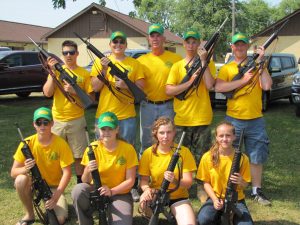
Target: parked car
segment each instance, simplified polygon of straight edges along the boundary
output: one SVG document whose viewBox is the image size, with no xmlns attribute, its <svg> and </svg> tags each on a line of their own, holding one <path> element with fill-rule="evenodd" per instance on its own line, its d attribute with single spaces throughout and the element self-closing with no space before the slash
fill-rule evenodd
<svg viewBox="0 0 300 225">
<path fill-rule="evenodd" d="M 42 66 L 39 60 L 38 56 L 38 52 L 28 51 L 13 51 L 0 51 L 0 94 L 15 94 L 20 97 L 28 97 L 31 92 L 41 92 L 44 84 L 47 78 L 48 73 Z"/>
<path fill-rule="evenodd" d="M 126 50 L 125 51 L 125 55 L 129 56 L 136 59 L 137 58 L 142 55 L 146 54 L 147 53 L 151 51 L 147 49 L 128 49 Z M 86 66 L 84 67 L 89 71 L 91 71 L 91 69 L 93 65 L 93 61 L 92 61 Z M 111 51 L 107 51 L 103 53 L 103 54 L 107 56 L 111 54 Z"/>
<path fill-rule="evenodd" d="M 293 82 L 291 90 L 292 92 L 292 96 L 293 102 L 295 105 L 295 113 L 297 117 L 300 117 L 300 72 L 297 72 L 294 76 Z M 299 61 L 300 63 L 300 58 Z"/>
<path fill-rule="evenodd" d="M 12 49 L 8 47 L 0 47 L 0 51 L 11 51 Z"/>
<path fill-rule="evenodd" d="M 293 80 L 293 75 L 298 72 L 298 67 L 296 59 L 293 54 L 281 53 L 273 53 L 270 57 L 267 55 L 265 56 L 270 58 L 267 63 L 267 67 L 273 81 L 273 84 L 270 90 L 263 92 L 262 105 L 263 103 L 263 111 L 267 110 L 269 103 L 275 100 L 284 98 L 288 98 L 292 104 L 291 88 Z M 226 97 L 220 93 L 216 93 L 212 91 L 210 94 L 212 105 L 214 106 L 217 104 L 226 104 Z M 227 63 L 233 60 L 233 56 L 231 56 Z"/>
</svg>

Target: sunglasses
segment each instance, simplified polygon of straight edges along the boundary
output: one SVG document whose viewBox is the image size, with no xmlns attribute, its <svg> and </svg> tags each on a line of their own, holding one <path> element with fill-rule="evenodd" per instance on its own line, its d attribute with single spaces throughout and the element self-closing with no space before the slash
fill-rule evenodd
<svg viewBox="0 0 300 225">
<path fill-rule="evenodd" d="M 113 45 L 114 44 L 119 44 L 117 43 L 121 44 L 125 44 L 126 42 L 126 41 L 122 39 L 121 40 L 117 40 L 116 39 L 112 40 Z"/>
<path fill-rule="evenodd" d="M 62 54 L 65 56 L 69 55 L 68 54 L 73 56 L 74 54 L 75 56 L 76 51 L 74 50 L 70 51 L 62 51 Z"/>
<path fill-rule="evenodd" d="M 50 122 L 49 120 L 37 120 L 35 123 L 38 127 L 42 125 L 47 126 L 51 123 Z"/>
</svg>

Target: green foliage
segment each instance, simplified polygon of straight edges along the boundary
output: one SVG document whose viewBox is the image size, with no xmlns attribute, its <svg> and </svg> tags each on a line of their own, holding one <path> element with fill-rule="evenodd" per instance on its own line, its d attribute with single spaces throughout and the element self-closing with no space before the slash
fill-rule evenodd
<svg viewBox="0 0 300 225">
<path fill-rule="evenodd" d="M 275 13 L 273 14 L 272 15 L 274 21 L 276 21 L 292 13 L 296 10 L 300 8 L 300 0 L 282 0 L 279 5 L 279 6 L 274 9 Z"/>
</svg>

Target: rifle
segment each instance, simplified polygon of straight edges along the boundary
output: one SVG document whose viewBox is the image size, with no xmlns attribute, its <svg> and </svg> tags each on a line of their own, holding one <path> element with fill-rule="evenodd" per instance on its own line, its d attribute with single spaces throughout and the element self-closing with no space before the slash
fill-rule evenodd
<svg viewBox="0 0 300 225">
<path fill-rule="evenodd" d="M 37 165 L 35 164 L 30 170 L 32 178 L 32 183 L 33 189 L 35 193 L 34 194 L 33 204 L 38 216 L 43 224 L 58 225 L 60 224 L 55 213 L 54 209 L 46 209 L 46 218 L 45 216 L 42 212 L 39 206 L 40 206 L 40 201 L 42 200 L 45 202 L 52 198 L 52 193 L 50 188 L 47 183 L 42 177 L 39 169 Z M 15 126 L 16 125 L 20 138 L 24 145 L 21 150 L 26 159 L 34 159 L 34 158 L 31 151 L 29 146 L 25 140 L 24 139 L 21 130 L 16 122 Z"/>
<path fill-rule="evenodd" d="M 56 63 L 54 66 L 57 71 L 60 72 L 60 80 L 65 81 L 70 84 L 76 93 L 80 100 L 82 104 L 83 105 L 79 105 L 83 108 L 86 109 L 93 105 L 93 101 L 88 95 L 88 94 L 81 89 L 76 82 L 77 76 L 69 70 L 72 73 L 73 77 L 69 75 L 65 68 L 64 69 L 60 63 Z M 27 36 L 38 49 L 45 59 L 51 57 L 51 55 L 45 50 L 38 45 L 33 39 L 28 36 Z"/>
<path fill-rule="evenodd" d="M 188 88 L 182 92 L 176 95 L 175 97 L 180 100 L 185 100 L 187 95 L 190 91 L 192 88 L 193 90 L 197 89 L 200 83 L 204 73 L 207 67 L 214 52 L 215 47 L 219 39 L 221 30 L 224 26 L 228 19 L 228 17 L 226 17 L 226 18 L 221 25 L 208 41 L 205 43 L 204 47 L 205 49 L 208 53 L 206 60 L 206 64 L 202 67 L 199 74 Z M 181 84 L 182 84 L 188 81 L 195 72 L 202 66 L 201 63 L 200 57 L 198 55 L 192 59 L 195 59 L 190 67 L 188 67 L 189 62 L 186 66 L 187 72 L 187 73 L 183 79 L 180 83 Z"/>
<path fill-rule="evenodd" d="M 155 201 L 150 205 L 151 210 L 152 208 L 153 213 L 151 217 L 148 225 L 156 225 L 158 224 L 159 216 L 160 213 L 163 213 L 169 221 L 171 219 L 170 215 L 166 211 L 165 207 L 169 201 L 169 197 L 170 191 L 167 191 L 169 186 L 170 182 L 164 178 L 161 187 L 158 191 Z M 174 172 L 175 168 L 180 156 L 179 151 L 181 147 L 185 134 L 185 132 L 183 132 L 179 143 L 172 157 L 168 166 L 167 171 L 171 171 Z M 178 182 L 178 186 L 174 189 L 171 191 L 175 191 L 178 188 L 179 184 Z"/>
<path fill-rule="evenodd" d="M 255 69 L 258 64 L 257 65 L 256 61 L 259 56 L 259 54 L 258 53 L 254 53 L 252 56 L 244 58 L 247 59 L 249 59 L 248 60 L 246 64 L 242 66 L 242 62 L 243 64 L 244 60 L 238 65 L 239 70 L 238 74 L 233 77 L 232 81 L 238 80 L 242 78 L 247 71 L 251 69 Z M 287 23 L 290 20 L 287 20 L 267 39 L 263 45 L 262 45 L 264 49 L 267 49 L 272 42 L 278 37 L 278 34 L 281 30 Z M 221 94 L 224 94 L 227 98 L 231 99 L 233 98 L 236 91 L 240 89 L 241 88 L 238 88 L 231 91 L 225 92 Z"/>
<path fill-rule="evenodd" d="M 94 170 L 91 172 L 94 185 L 94 190 L 90 192 L 90 199 L 91 207 L 99 212 L 99 225 L 108 225 L 107 213 L 109 201 L 109 198 L 105 196 L 101 196 L 98 190 L 102 185 L 101 182 L 100 176 L 98 170 Z M 93 148 L 89 141 L 89 137 L 87 129 L 86 130 L 86 139 L 87 137 L 89 151 L 87 153 L 89 160 L 89 161 L 96 160 Z"/>
<path fill-rule="evenodd" d="M 236 207 L 236 203 L 238 200 L 238 192 L 236 191 L 237 185 L 232 182 L 231 183 L 230 176 L 232 175 L 239 172 L 240 170 L 240 162 L 242 154 L 241 150 L 244 136 L 244 129 L 242 129 L 239 141 L 238 147 L 235 151 L 229 176 L 228 177 L 227 187 L 226 190 L 224 202 L 224 210 L 221 217 L 221 224 L 224 225 L 231 225 L 232 223 L 233 216 L 235 215 L 239 218 L 243 217 L 242 216 L 242 212 L 237 208 Z"/>
<path fill-rule="evenodd" d="M 121 69 L 111 62 L 110 61 L 108 65 L 111 69 L 110 74 L 119 78 L 123 80 L 128 87 L 129 91 L 130 91 L 134 98 L 134 103 L 139 103 L 143 100 L 146 100 L 146 94 L 134 83 L 128 78 L 128 73 L 129 71 L 122 67 L 124 70 L 125 71 L 119 70 Z M 86 44 L 87 49 L 88 49 L 92 52 L 99 58 L 101 59 L 102 58 L 106 56 L 101 52 L 94 46 L 89 42 L 88 41 L 83 39 L 80 35 L 75 32 L 74 33 L 80 40 Z M 98 79 L 102 81 L 102 80 L 103 79 L 98 77 L 102 75 L 97 75 Z"/>
</svg>

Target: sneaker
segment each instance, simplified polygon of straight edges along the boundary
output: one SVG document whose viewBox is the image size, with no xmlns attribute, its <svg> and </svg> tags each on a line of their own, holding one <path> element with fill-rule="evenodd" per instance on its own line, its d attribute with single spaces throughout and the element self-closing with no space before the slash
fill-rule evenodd
<svg viewBox="0 0 300 225">
<path fill-rule="evenodd" d="M 136 188 L 132 188 L 131 190 L 131 194 L 134 202 L 138 202 L 140 198 L 140 196 L 138 190 Z"/>
<path fill-rule="evenodd" d="M 262 189 L 261 188 L 257 188 L 257 194 L 251 194 L 251 198 L 252 196 L 255 202 L 256 201 L 260 204 L 265 206 L 269 206 L 271 205 L 271 201 L 266 197 L 262 191 Z"/>
</svg>

